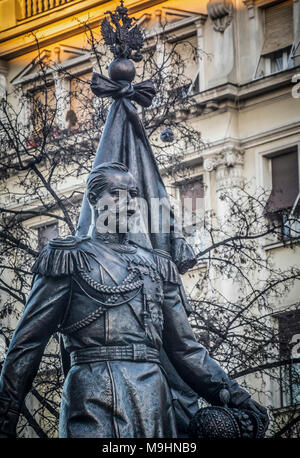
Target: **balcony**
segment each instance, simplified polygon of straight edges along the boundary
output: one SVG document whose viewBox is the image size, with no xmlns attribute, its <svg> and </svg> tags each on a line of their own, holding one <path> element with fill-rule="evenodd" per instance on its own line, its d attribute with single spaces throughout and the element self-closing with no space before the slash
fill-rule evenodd
<svg viewBox="0 0 300 458">
<path fill-rule="evenodd" d="M 42 13 L 44 13 L 53 9 L 77 1 L 75 0 L 18 0 L 17 3 L 18 9 L 17 16 L 17 20 L 22 20 L 30 18 Z"/>
</svg>

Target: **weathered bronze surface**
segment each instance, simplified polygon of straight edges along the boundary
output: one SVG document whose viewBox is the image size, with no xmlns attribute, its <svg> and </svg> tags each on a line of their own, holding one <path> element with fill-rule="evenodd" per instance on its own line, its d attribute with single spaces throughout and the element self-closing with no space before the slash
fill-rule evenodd
<svg viewBox="0 0 300 458">
<path fill-rule="evenodd" d="M 12 339 L 0 377 L 0 437 L 14 437 L 20 410 L 38 369 L 45 346 L 53 333 L 60 332 L 65 376 L 61 405 L 59 433 L 60 437 L 110 438 L 115 437 L 176 437 L 186 435 L 190 418 L 197 412 L 197 393 L 212 404 L 220 405 L 219 394 L 225 382 L 230 394 L 229 407 L 254 411 L 267 423 L 266 410 L 251 399 L 248 393 L 226 375 L 217 363 L 209 357 L 206 349 L 196 341 L 187 317 L 190 310 L 179 274 L 195 264 L 194 253 L 177 230 L 173 219 L 171 233 L 148 234 L 148 238 L 139 238 L 120 233 L 119 212 L 115 233 L 100 234 L 96 225 L 90 226 L 100 215 L 97 206 L 99 199 L 106 195 L 120 206 L 118 190 L 126 193 L 128 209 L 135 199 L 138 190 L 145 199 L 167 196 L 146 134 L 132 101 L 148 107 L 155 93 L 151 81 L 131 85 L 130 66 L 123 62 L 116 66 L 117 77 L 128 76 L 115 81 L 94 73 L 91 88 L 98 97 L 111 96 L 116 100 L 112 105 L 87 184 L 77 235 L 65 238 L 53 239 L 41 252 L 33 267 L 34 281 L 25 310 Z M 141 46 L 135 46 L 124 31 L 127 46 L 123 47 L 116 41 L 115 57 L 122 59 L 133 58 L 132 49 L 139 53 Z M 124 25 L 128 24 L 125 11 L 121 10 Z"/>
<path fill-rule="evenodd" d="M 230 400 L 230 393 L 227 388 L 223 388 L 220 392 L 220 400 L 224 406 L 215 406 L 205 407 L 199 410 L 193 417 L 190 422 L 189 431 L 189 436 L 200 439 L 245 439 L 264 438 L 268 426 L 268 419 L 266 413 L 258 404 L 256 409 L 246 409 L 249 405 L 244 408 L 230 408 L 228 404 Z M 226 397 L 224 400 L 224 393 Z M 252 407 L 254 407 L 253 400 Z"/>
<path fill-rule="evenodd" d="M 1 433 L 3 437 L 14 435 L 17 418 L 25 397 L 30 388 L 46 344 L 54 332 L 61 332 L 65 350 L 70 356 L 70 368 L 65 366 L 66 375 L 61 402 L 59 437 L 177 437 L 178 433 L 172 393 L 160 357 L 162 347 L 178 374 L 194 391 L 213 404 L 219 404 L 219 393 L 226 381 L 230 394 L 231 407 L 252 406 L 250 396 L 234 381 L 229 379 L 215 361 L 210 358 L 205 348 L 196 341 L 186 315 L 178 270 L 168 254 L 161 251 L 148 250 L 128 242 L 126 234 L 99 234 L 95 228 L 91 237 L 70 237 L 63 239 L 54 239 L 46 246 L 33 266 L 35 278 L 26 308 L 13 337 L 2 372 L 0 381 Z M 127 193 L 128 207 L 135 197 L 136 191 L 135 181 L 131 174 L 124 171 L 124 165 L 108 163 L 97 168 L 88 182 L 87 194 L 97 218 L 97 201 L 104 193 L 116 201 L 116 187 Z M 100 174 L 105 175 L 106 185 L 99 196 L 93 182 Z"/>
</svg>

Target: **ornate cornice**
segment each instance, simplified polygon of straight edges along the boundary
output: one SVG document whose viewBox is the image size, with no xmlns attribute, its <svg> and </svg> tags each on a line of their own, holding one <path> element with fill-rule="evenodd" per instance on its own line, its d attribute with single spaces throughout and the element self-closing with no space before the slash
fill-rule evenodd
<svg viewBox="0 0 300 458">
<path fill-rule="evenodd" d="M 216 187 L 217 191 L 221 190 L 225 188 L 240 187 L 242 186 L 244 181 L 243 176 L 244 152 L 239 148 L 235 146 L 225 148 L 218 154 L 216 154 L 205 159 L 203 165 L 204 169 L 208 172 L 216 171 Z"/>
</svg>

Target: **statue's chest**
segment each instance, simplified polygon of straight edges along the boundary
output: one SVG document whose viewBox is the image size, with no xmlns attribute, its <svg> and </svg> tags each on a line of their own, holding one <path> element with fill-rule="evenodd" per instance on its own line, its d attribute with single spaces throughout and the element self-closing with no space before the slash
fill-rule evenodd
<svg viewBox="0 0 300 458">
<path fill-rule="evenodd" d="M 112 250 L 106 251 L 96 257 L 89 270 L 78 271 L 76 277 L 87 286 L 87 285 L 96 292 L 104 294 L 109 303 L 113 303 L 117 296 L 129 293 L 141 288 L 145 291 L 147 295 L 158 293 L 161 289 L 162 281 L 155 262 L 150 253 L 145 254 L 137 252 L 127 253 L 116 253 Z"/>
<path fill-rule="evenodd" d="M 137 338 L 141 333 L 145 334 L 150 344 L 155 346 L 160 345 L 163 326 L 163 314 L 162 310 L 163 300 L 163 283 L 152 258 L 133 253 L 119 256 L 114 259 L 110 256 L 105 264 L 103 256 L 99 265 L 94 264 L 92 270 L 78 273 L 75 280 L 75 294 L 83 296 L 85 300 L 90 299 L 88 308 L 91 314 L 95 310 L 102 307 L 103 311 L 102 318 L 105 322 L 106 336 L 106 342 L 118 340 L 118 335 L 129 333 Z"/>
</svg>

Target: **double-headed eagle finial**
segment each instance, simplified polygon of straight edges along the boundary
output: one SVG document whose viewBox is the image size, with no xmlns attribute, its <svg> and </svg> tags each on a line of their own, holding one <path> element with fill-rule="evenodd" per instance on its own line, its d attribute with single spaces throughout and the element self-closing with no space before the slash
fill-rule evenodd
<svg viewBox="0 0 300 458">
<path fill-rule="evenodd" d="M 103 38 L 106 44 L 108 44 L 112 53 L 113 53 L 115 58 L 120 58 L 131 59 L 136 62 L 139 62 L 142 58 L 141 50 L 143 46 L 144 42 L 142 33 L 138 26 L 131 23 L 137 20 L 136 19 L 128 16 L 128 10 L 124 5 L 124 1 L 122 0 L 121 3 L 114 12 L 108 11 L 104 13 L 110 15 L 111 23 L 106 17 L 101 24 L 101 30 Z"/>
</svg>

